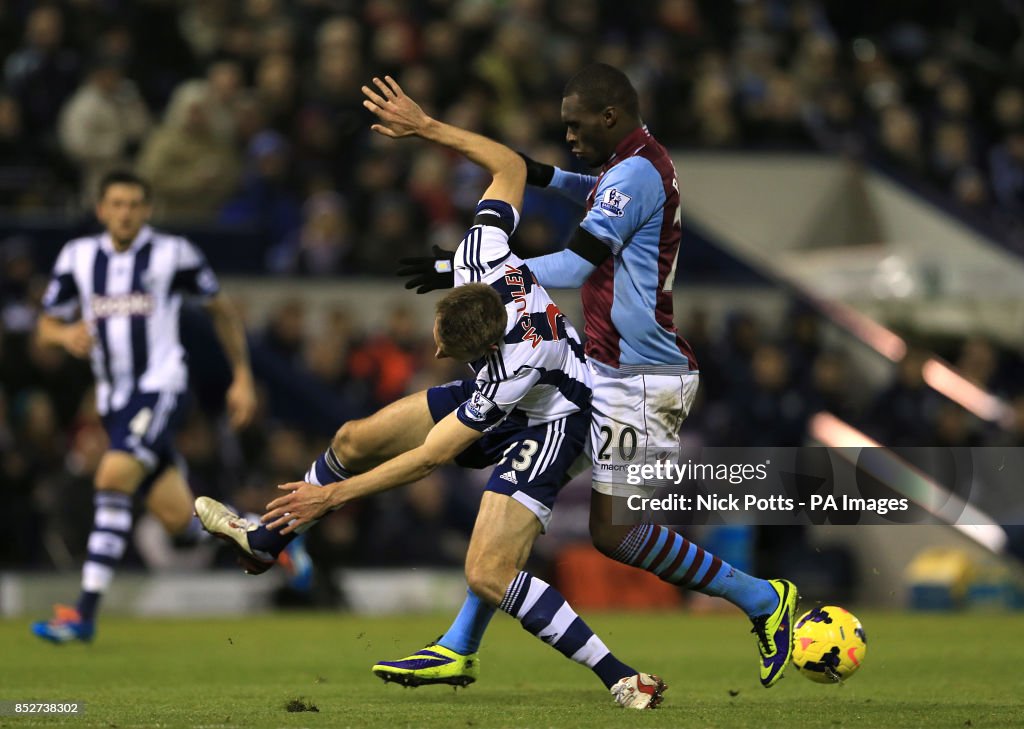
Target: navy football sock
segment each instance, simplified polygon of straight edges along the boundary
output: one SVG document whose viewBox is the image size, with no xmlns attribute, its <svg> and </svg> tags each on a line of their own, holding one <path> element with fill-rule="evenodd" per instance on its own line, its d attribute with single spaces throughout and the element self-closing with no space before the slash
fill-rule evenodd
<svg viewBox="0 0 1024 729">
<path fill-rule="evenodd" d="M 93 529 L 88 539 L 86 560 L 83 566 L 82 579 L 82 591 L 76 607 L 83 621 L 90 622 L 95 620 L 101 598 L 113 580 L 115 567 L 123 557 L 132 527 L 132 498 L 130 494 L 113 491 L 97 491 L 94 498 L 95 508 Z"/>
<path fill-rule="evenodd" d="M 522 570 L 509 586 L 499 608 L 520 620 L 526 630 L 550 645 L 567 657 L 592 669 L 609 689 L 621 679 L 639 673 L 634 669 L 615 658 L 607 647 L 572 609 L 564 598 L 554 587 Z"/>
<path fill-rule="evenodd" d="M 268 557 L 275 559 L 293 540 L 313 526 L 317 522 L 313 522 L 296 531 L 286 535 L 282 535 L 279 530 L 271 530 L 262 525 L 248 534 L 248 542 L 250 547 Z M 302 479 L 306 482 L 317 486 L 321 486 L 344 480 L 354 474 L 343 466 L 330 446 L 314 462 Z"/>
</svg>

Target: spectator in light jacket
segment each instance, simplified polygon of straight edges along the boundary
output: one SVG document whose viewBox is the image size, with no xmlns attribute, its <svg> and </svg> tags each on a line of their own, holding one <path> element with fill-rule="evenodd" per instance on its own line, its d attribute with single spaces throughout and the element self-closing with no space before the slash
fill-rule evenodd
<svg viewBox="0 0 1024 729">
<path fill-rule="evenodd" d="M 148 138 L 140 154 L 137 167 L 140 174 L 152 184 L 159 217 L 164 220 L 203 219 L 212 217 L 238 186 L 240 173 L 238 156 L 231 142 L 218 134 L 210 122 L 208 108 L 210 98 L 207 84 L 185 82 L 173 95 L 163 122 Z"/>
<path fill-rule="evenodd" d="M 68 101 L 61 111 L 58 132 L 62 150 L 80 171 L 84 200 L 95 200 L 96 185 L 102 176 L 113 169 L 125 167 L 130 161 L 129 155 L 141 141 L 151 125 L 149 112 L 134 83 L 125 77 L 119 64 L 114 59 L 101 59 L 92 68 L 85 82 Z"/>
</svg>

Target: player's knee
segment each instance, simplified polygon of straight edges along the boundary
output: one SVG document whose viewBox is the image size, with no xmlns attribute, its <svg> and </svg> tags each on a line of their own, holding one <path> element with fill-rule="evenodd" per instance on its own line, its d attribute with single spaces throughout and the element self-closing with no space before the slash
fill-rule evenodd
<svg viewBox="0 0 1024 729">
<path fill-rule="evenodd" d="M 138 486 L 138 482 L 134 474 L 123 469 L 107 467 L 99 469 L 95 475 L 94 480 L 94 486 L 97 491 L 110 491 L 130 494 L 134 493 Z"/>
<path fill-rule="evenodd" d="M 465 574 L 468 586 L 476 595 L 490 604 L 494 604 L 501 599 L 495 599 L 495 588 L 494 581 L 480 563 L 467 563 Z"/>
<path fill-rule="evenodd" d="M 350 462 L 357 457 L 357 438 L 354 436 L 353 429 L 354 422 L 349 422 L 343 425 L 338 430 L 333 438 L 331 446 L 334 453 L 342 463 L 349 467 Z"/>
<path fill-rule="evenodd" d="M 509 570 L 502 560 L 488 559 L 467 560 L 466 569 L 466 578 L 469 588 L 480 598 L 492 605 L 498 605 L 502 599 L 509 583 L 516 573 L 514 566 L 510 568 L 513 573 L 510 579 L 508 574 Z"/>
<path fill-rule="evenodd" d="M 359 425 L 359 421 L 350 421 L 342 426 L 336 433 L 332 442 L 332 449 L 335 455 L 344 467 L 353 471 L 367 470 L 364 467 L 370 454 L 370 449 Z"/>
</svg>

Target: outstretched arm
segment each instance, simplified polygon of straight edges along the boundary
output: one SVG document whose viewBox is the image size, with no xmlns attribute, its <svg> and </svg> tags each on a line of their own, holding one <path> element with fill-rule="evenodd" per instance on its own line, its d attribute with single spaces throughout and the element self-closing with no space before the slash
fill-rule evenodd
<svg viewBox="0 0 1024 729">
<path fill-rule="evenodd" d="M 483 436 L 483 432 L 469 427 L 460 421 L 454 411 L 437 423 L 428 434 L 423 444 L 392 459 L 365 473 L 353 476 L 343 481 L 320 487 L 301 482 L 285 484 L 277 488 L 290 492 L 269 503 L 262 520 L 271 529 L 281 528 L 281 533 L 286 534 L 305 524 L 319 519 L 328 512 L 339 508 L 350 502 L 363 497 L 422 479 L 442 465 L 453 461 L 457 455 Z"/>
<path fill-rule="evenodd" d="M 564 170 L 556 167 L 548 187 L 557 191 L 565 197 L 581 205 L 585 205 L 587 197 L 597 182 L 597 176 L 589 175 Z"/>
<path fill-rule="evenodd" d="M 520 155 L 504 145 L 478 134 L 443 123 L 427 115 L 410 97 L 406 96 L 397 82 L 391 76 L 385 76 L 384 80 L 374 77 L 373 82 L 377 90 L 363 85 L 362 90 L 366 98 L 362 104 L 381 120 L 370 128 L 377 132 L 392 138 L 415 136 L 446 146 L 463 154 L 469 159 L 487 170 L 492 176 L 492 182 L 483 197 L 507 202 L 517 209 L 521 207 L 526 178 L 526 165 Z"/>
<path fill-rule="evenodd" d="M 527 185 L 556 190 L 564 196 L 580 205 L 585 205 L 587 198 L 597 181 L 597 177 L 592 175 L 585 175 L 564 170 L 555 166 L 533 160 L 524 153 L 520 153 L 527 167 Z"/>
</svg>

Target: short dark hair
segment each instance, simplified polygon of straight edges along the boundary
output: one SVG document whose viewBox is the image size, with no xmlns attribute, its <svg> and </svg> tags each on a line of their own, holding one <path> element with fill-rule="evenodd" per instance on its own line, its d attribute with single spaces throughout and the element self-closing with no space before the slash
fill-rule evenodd
<svg viewBox="0 0 1024 729">
<path fill-rule="evenodd" d="M 594 63 L 583 68 L 568 81 L 563 92 L 563 98 L 576 95 L 587 110 L 593 112 L 599 112 L 610 106 L 617 107 L 632 116 L 639 118 L 639 101 L 637 92 L 628 78 L 622 71 L 604 63 Z"/>
<path fill-rule="evenodd" d="M 138 175 L 130 171 L 124 170 L 115 170 L 105 174 L 100 181 L 97 194 L 99 201 L 103 199 L 109 187 L 120 184 L 138 186 L 142 191 L 145 202 L 149 202 L 151 195 L 151 187 L 147 181 Z"/>
<path fill-rule="evenodd" d="M 503 338 L 508 321 L 506 309 L 497 291 L 487 284 L 473 283 L 455 288 L 443 297 L 436 306 L 438 340 L 443 352 L 458 360 L 468 362 L 482 357 L 491 345 L 499 343 Z"/>
</svg>

